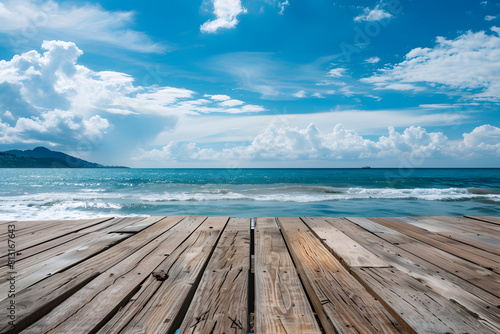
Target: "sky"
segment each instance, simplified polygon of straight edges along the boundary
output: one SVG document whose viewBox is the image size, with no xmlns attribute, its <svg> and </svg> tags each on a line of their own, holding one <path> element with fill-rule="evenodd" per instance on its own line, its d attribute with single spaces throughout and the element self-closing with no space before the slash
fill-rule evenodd
<svg viewBox="0 0 500 334">
<path fill-rule="evenodd" d="M 364 166 L 406 168 L 439 167 L 500 167 L 500 1 L 404 0 L 363 1 L 343 0 L 239 0 L 87 1 L 0 0 L 0 151 L 44 146 L 102 164 L 138 167 L 192 167 L 249 168 L 253 167 L 320 168 Z"/>
</svg>

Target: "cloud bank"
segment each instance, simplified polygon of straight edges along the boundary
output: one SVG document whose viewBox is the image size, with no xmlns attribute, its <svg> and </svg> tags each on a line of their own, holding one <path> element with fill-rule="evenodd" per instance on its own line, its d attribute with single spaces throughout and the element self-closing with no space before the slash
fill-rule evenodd
<svg viewBox="0 0 500 334">
<path fill-rule="evenodd" d="M 451 157 L 460 159 L 493 156 L 500 157 L 500 128 L 489 125 L 483 125 L 475 128 L 472 132 L 463 134 L 463 140 L 457 141 L 451 141 L 442 132 L 428 132 L 425 128 L 418 126 L 407 127 L 403 132 L 398 132 L 392 127 L 388 127 L 388 134 L 375 140 L 364 138 L 355 131 L 346 128 L 341 124 L 337 124 L 331 132 L 320 132 L 312 122 L 307 128 L 300 129 L 287 126 L 270 125 L 253 140 L 249 145 L 215 150 L 211 148 L 199 148 L 196 143 L 176 142 L 171 142 L 160 149 L 142 150 L 135 160 L 166 161 L 216 161 L 235 160 L 258 161 L 323 160 L 334 160 L 381 159 L 394 158 L 421 159 Z"/>
</svg>

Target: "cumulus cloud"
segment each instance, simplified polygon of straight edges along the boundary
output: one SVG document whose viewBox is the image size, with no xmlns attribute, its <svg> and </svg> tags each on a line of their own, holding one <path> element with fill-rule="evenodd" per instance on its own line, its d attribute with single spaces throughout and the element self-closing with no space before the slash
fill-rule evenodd
<svg viewBox="0 0 500 334">
<path fill-rule="evenodd" d="M 487 21 L 491 21 L 496 19 L 498 16 L 488 15 L 486 17 L 485 15 L 485 20 Z"/>
<path fill-rule="evenodd" d="M 483 154 L 490 154 L 494 156 L 500 156 L 500 128 L 487 124 L 476 128 L 470 133 L 463 134 L 464 139 L 459 145 L 460 153 L 465 154 L 470 157 L 475 157 L 479 156 Z"/>
<path fill-rule="evenodd" d="M 40 116 L 28 118 L 24 117 L 19 117 L 13 126 L 0 121 L 0 143 L 4 144 L 19 143 L 28 143 L 43 142 L 51 144 L 61 143 L 72 144 L 82 143 L 82 141 L 97 142 L 101 140 L 106 131 L 110 126 L 108 120 L 96 115 L 86 118 L 69 111 L 57 110 L 43 112 Z"/>
<path fill-rule="evenodd" d="M 371 22 L 378 21 L 392 17 L 392 14 L 380 8 L 380 5 L 376 5 L 374 9 L 370 9 L 369 7 L 364 8 L 363 13 L 355 17 L 354 21 L 360 22 L 358 21 L 367 21 Z"/>
<path fill-rule="evenodd" d="M 230 29 L 235 28 L 238 23 L 237 17 L 241 14 L 248 12 L 241 4 L 241 0 L 212 0 L 214 9 L 213 13 L 215 14 L 216 18 L 215 20 L 210 20 L 206 22 L 201 25 L 200 30 L 205 33 L 216 33 L 220 29 Z"/>
<path fill-rule="evenodd" d="M 470 31 L 451 41 L 441 36 L 436 39 L 436 46 L 432 48 L 415 48 L 406 55 L 406 60 L 398 64 L 382 69 L 372 76 L 361 81 L 373 84 L 380 88 L 401 90 L 403 88 L 413 89 L 418 84 L 424 84 L 437 88 L 449 88 L 454 91 L 458 89 L 463 90 L 465 95 L 472 99 L 500 102 L 500 28 L 493 27 L 491 35 L 483 31 L 475 33 Z"/>
<path fill-rule="evenodd" d="M 83 53 L 74 43 L 61 41 L 44 41 L 42 45 L 43 54 L 34 50 L 15 56 L 10 61 L 0 60 L 0 107 L 3 117 L 1 142 L 29 142 L 35 140 L 55 141 L 70 142 L 72 138 L 76 140 L 83 138 L 100 137 L 112 126 L 108 118 L 114 115 L 150 114 L 177 118 L 187 114 L 192 115 L 211 113 L 253 113 L 266 110 L 261 106 L 248 104 L 225 95 L 209 95 L 209 99 L 197 98 L 198 93 L 185 88 L 162 86 L 135 86 L 132 76 L 123 73 L 108 71 L 97 72 L 78 64 L 78 59 Z"/>
<path fill-rule="evenodd" d="M 376 140 L 365 139 L 354 130 L 347 129 L 341 124 L 337 124 L 331 132 L 320 132 L 312 122 L 307 128 L 300 129 L 295 127 L 283 126 L 271 124 L 248 145 L 216 150 L 212 148 L 200 148 L 195 143 L 171 142 L 160 149 L 142 150 L 136 159 L 141 160 L 216 161 L 236 159 L 241 160 L 299 160 L 310 159 L 329 160 L 380 159 L 410 157 L 417 159 L 443 157 L 470 157 L 482 154 L 486 156 L 491 155 L 500 156 L 500 128 L 489 125 L 485 125 L 475 128 L 472 132 L 463 135 L 464 140 L 459 142 L 451 141 L 441 132 L 428 132 L 425 128 L 418 126 L 410 126 L 402 132 L 398 132 L 392 127 L 388 127 L 388 134 L 380 137 Z"/>
<path fill-rule="evenodd" d="M 64 38 L 79 42 L 89 41 L 94 43 L 98 42 L 116 47 L 139 52 L 150 52 L 159 53 L 165 51 L 165 47 L 152 41 L 146 34 L 134 30 L 129 27 L 133 25 L 135 13 L 130 11 L 107 11 L 98 5 L 72 2 L 58 3 L 54 1 L 46 0 L 37 1 L 33 0 L 8 0 L 0 3 L 0 33 L 9 33 L 9 39 L 13 46 L 20 46 L 32 41 L 40 41 L 44 39 L 51 39 Z"/>
</svg>

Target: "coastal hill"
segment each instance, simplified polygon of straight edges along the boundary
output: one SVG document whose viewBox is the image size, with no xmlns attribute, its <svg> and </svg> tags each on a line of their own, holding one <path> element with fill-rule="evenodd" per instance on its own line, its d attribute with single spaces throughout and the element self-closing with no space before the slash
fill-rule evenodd
<svg viewBox="0 0 500 334">
<path fill-rule="evenodd" d="M 53 151 L 43 147 L 38 147 L 32 150 L 13 150 L 2 152 L 0 152 L 0 168 L 127 168 L 120 166 L 106 166 L 80 159 L 62 152 Z"/>
</svg>

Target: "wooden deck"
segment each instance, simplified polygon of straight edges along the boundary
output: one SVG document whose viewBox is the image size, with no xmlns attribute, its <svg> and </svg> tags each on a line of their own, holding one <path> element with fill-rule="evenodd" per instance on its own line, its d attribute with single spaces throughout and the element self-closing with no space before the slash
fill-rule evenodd
<svg viewBox="0 0 500 334">
<path fill-rule="evenodd" d="M 500 333 L 500 217 L 306 218 L 240 218 L 188 216 L 184 217 L 109 218 L 72 221 L 0 222 L 1 265 L 0 298 L 0 333 L 175 333 L 270 333 Z"/>
</svg>

